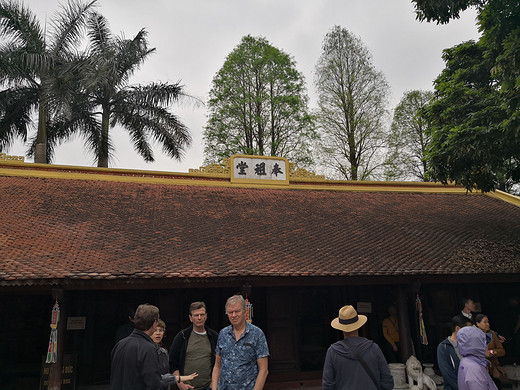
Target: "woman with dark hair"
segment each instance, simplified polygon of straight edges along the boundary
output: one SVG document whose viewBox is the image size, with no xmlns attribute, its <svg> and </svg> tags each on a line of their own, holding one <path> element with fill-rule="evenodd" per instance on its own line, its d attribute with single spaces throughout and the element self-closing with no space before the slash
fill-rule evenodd
<svg viewBox="0 0 520 390">
<path fill-rule="evenodd" d="M 163 320 L 159 319 L 157 323 L 156 329 L 152 336 L 152 340 L 157 344 L 158 350 L 157 350 L 159 357 L 159 366 L 161 375 L 169 374 L 169 355 L 167 350 L 162 347 L 162 341 L 164 337 L 166 328 L 166 324 Z M 194 372 L 193 374 L 184 376 L 178 375 L 176 378 L 177 383 L 187 381 L 194 379 L 198 374 Z M 162 388 L 166 390 L 171 387 L 168 385 Z"/>
<path fill-rule="evenodd" d="M 491 341 L 487 344 L 486 358 L 490 361 L 489 371 L 498 389 L 501 389 L 501 379 L 506 371 L 500 366 L 499 358 L 505 356 L 506 352 L 496 332 L 492 331 L 490 328 L 490 323 L 486 314 L 477 314 L 475 317 L 475 326 L 491 337 Z M 489 336 L 487 336 L 489 341 Z"/>
<path fill-rule="evenodd" d="M 169 358 L 168 351 L 162 347 L 162 341 L 164 337 L 165 333 L 166 326 L 164 322 L 160 318 L 157 323 L 156 329 L 152 336 L 152 340 L 157 344 L 158 348 L 159 362 L 159 366 L 161 375 L 169 373 Z M 165 389 L 169 389 L 169 385 L 163 388 Z"/>
</svg>

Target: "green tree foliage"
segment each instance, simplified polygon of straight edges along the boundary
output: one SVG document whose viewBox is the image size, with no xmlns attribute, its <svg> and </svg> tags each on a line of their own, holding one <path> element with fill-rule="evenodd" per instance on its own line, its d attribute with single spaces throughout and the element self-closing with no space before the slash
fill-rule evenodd
<svg viewBox="0 0 520 390">
<path fill-rule="evenodd" d="M 417 18 L 421 21 L 426 21 L 430 22 L 434 21 L 440 24 L 446 24 L 452 19 L 457 19 L 460 17 L 460 13 L 470 7 L 474 6 L 478 6 L 484 3 L 486 0 L 411 0 L 415 7 Z"/>
<path fill-rule="evenodd" d="M 500 124 L 507 115 L 502 106 L 499 91 L 491 77 L 491 64 L 483 58 L 485 49 L 478 43 L 470 41 L 445 50 L 443 56 L 447 66 L 435 82 L 436 98 L 427 110 L 427 115 L 432 124 L 432 140 L 429 153 L 429 160 L 433 177 L 445 183 L 452 180 L 471 189 L 476 185 L 485 192 L 494 188 L 495 184 L 501 182 L 505 185 L 504 170 L 508 163 L 503 155 L 503 150 L 507 147 L 503 142 L 510 142 L 501 130 Z"/>
<path fill-rule="evenodd" d="M 385 142 L 384 121 L 387 111 L 388 84 L 384 75 L 374 67 L 370 53 L 359 38 L 340 26 L 335 26 L 325 37 L 321 55 L 315 67 L 315 84 L 318 95 L 318 122 L 323 134 L 321 143 L 322 157 L 322 164 L 343 178 L 350 180 L 365 180 L 374 176 L 374 172 L 383 162 L 379 155 Z"/>
<path fill-rule="evenodd" d="M 265 38 L 248 36 L 244 37 L 227 57 L 222 67 L 214 77 L 210 93 L 208 122 L 204 131 L 205 153 L 205 163 L 219 163 L 223 158 L 227 158 L 234 154 L 267 155 L 285 157 L 302 167 L 308 167 L 312 165 L 310 146 L 316 135 L 312 118 L 308 112 L 308 99 L 303 75 L 297 71 L 294 60 L 287 54 L 271 45 Z"/>
<path fill-rule="evenodd" d="M 433 129 L 433 142 L 430 157 L 433 177 L 444 182 L 451 180 L 462 183 L 470 190 L 477 188 L 483 191 L 490 191 L 496 188 L 507 190 L 520 181 L 520 2 L 511 0 L 466 0 L 452 1 L 413 0 L 419 19 L 446 23 L 452 18 L 457 17 L 461 11 L 471 6 L 477 6 L 478 14 L 477 22 L 482 35 L 477 43 L 465 43 L 445 51 L 446 68 L 436 81 L 436 88 L 439 101 L 431 109 L 432 119 L 437 121 Z"/>
<path fill-rule="evenodd" d="M 388 140 L 388 154 L 385 166 L 385 176 L 387 180 L 416 180 L 427 181 L 428 164 L 425 158 L 431 139 L 429 132 L 429 124 L 423 115 L 423 111 L 433 99 L 434 93 L 431 91 L 425 91 L 415 90 L 406 92 L 402 97 L 400 102 L 394 111 L 393 119 Z"/>
<path fill-rule="evenodd" d="M 6 150 L 16 138 L 27 141 L 33 113 L 38 112 L 38 124 L 35 140 L 36 148 L 35 163 L 46 163 L 53 155 L 48 153 L 47 137 L 53 126 L 52 119 L 57 112 L 56 98 L 52 86 L 58 74 L 63 74 L 71 59 L 77 51 L 82 38 L 86 22 L 93 8 L 95 0 L 87 3 L 72 0 L 55 15 L 48 26 L 42 27 L 33 13 L 20 2 L 8 0 L 0 0 L 0 86 L 0 150 Z"/>
<path fill-rule="evenodd" d="M 520 36 L 520 2 L 515 0 L 494 0 L 488 2 L 479 15 L 479 25 L 483 35 L 481 40 L 486 46 L 485 59 L 493 59 L 492 78 L 499 83 L 501 94 L 509 117 L 503 125 L 517 132 L 517 139 L 520 138 Z"/>
<path fill-rule="evenodd" d="M 65 80 L 60 78 L 62 101 L 67 102 L 61 111 L 63 114 L 56 118 L 55 132 L 50 135 L 50 144 L 54 145 L 58 140 L 79 134 L 85 138 L 87 148 L 94 153 L 98 167 L 108 167 L 113 149 L 109 130 L 118 125 L 129 132 L 135 150 L 148 162 L 155 161 L 149 138 L 162 145 L 164 152 L 172 158 L 181 159 L 185 149 L 192 141 L 187 127 L 167 108 L 181 98 L 186 97 L 180 84 L 156 83 L 145 85 L 130 85 L 129 81 L 131 77 L 140 66 L 155 50 L 148 47 L 147 34 L 145 30 L 141 30 L 131 39 L 115 36 L 111 33 L 106 19 L 101 14 L 95 14 L 88 20 L 88 52 L 76 58 L 67 74 L 76 75 Z"/>
</svg>

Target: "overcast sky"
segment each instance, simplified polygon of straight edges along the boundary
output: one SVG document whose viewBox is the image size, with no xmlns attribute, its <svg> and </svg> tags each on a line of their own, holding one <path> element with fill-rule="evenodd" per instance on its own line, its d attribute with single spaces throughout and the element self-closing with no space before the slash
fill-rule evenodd
<svg viewBox="0 0 520 390">
<path fill-rule="evenodd" d="M 206 101 L 213 77 L 223 64 L 226 57 L 246 34 L 265 37 L 271 44 L 292 56 L 296 62 L 296 67 L 306 78 L 308 94 L 311 98 L 311 108 L 315 107 L 313 79 L 315 65 L 320 55 L 323 38 L 333 25 L 339 25 L 361 38 L 372 54 L 375 67 L 384 73 L 391 87 L 391 110 L 395 107 L 405 91 L 417 89 L 432 90 L 432 82 L 445 66 L 440 55 L 444 49 L 479 36 L 475 23 L 476 14 L 472 9 L 463 13 L 461 19 L 440 26 L 430 23 L 417 22 L 410 0 L 149 0 L 98 0 L 98 10 L 107 18 L 114 33 L 131 39 L 142 27 L 148 31 L 150 46 L 157 50 L 134 76 L 130 83 L 168 82 L 173 83 L 179 81 L 185 86 L 185 91 Z M 158 145 L 154 148 L 156 163 L 145 163 L 133 149 L 127 133 L 119 129 L 111 129 L 115 147 L 115 158 L 110 162 L 110 167 L 183 172 L 187 172 L 189 168 L 198 168 L 203 162 L 202 132 L 205 125 L 207 112 L 204 107 L 197 108 L 188 105 L 171 107 L 189 128 L 193 137 L 193 145 L 188 149 L 182 162 L 178 162 L 165 156 Z M 77 139 L 58 148 L 54 164 L 95 166 L 94 157 L 83 149 L 81 140 Z M 64 1 L 50 0 L 26 0 L 25 4 L 33 11 L 42 23 L 50 19 Z M 24 155 L 26 147 L 18 142 L 9 150 L 9 154 Z"/>
</svg>

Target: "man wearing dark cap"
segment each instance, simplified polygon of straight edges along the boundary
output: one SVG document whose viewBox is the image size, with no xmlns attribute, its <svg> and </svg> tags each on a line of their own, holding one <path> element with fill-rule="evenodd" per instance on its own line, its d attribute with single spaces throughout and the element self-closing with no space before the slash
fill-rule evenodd
<svg viewBox="0 0 520 390">
<path fill-rule="evenodd" d="M 358 330 L 367 322 L 367 317 L 363 315 L 358 315 L 356 311 L 350 304 L 339 309 L 339 316 L 331 321 L 331 326 L 335 329 L 342 331 L 344 339 L 330 346 L 327 352 L 323 371 L 322 386 L 323 390 L 332 389 L 392 390 L 394 382 L 387 363 L 379 346 L 372 341 L 360 336 Z"/>
</svg>

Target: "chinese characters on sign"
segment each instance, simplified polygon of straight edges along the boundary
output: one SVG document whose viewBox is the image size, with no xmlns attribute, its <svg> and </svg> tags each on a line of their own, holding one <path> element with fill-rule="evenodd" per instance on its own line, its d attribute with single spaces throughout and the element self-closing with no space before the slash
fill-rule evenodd
<svg viewBox="0 0 520 390">
<path fill-rule="evenodd" d="M 288 176 L 286 160 L 279 158 L 276 159 L 272 158 L 267 158 L 262 156 L 256 157 L 246 157 L 236 156 L 233 160 L 233 164 L 232 168 L 233 172 L 233 178 L 238 180 L 242 179 L 249 180 L 264 180 L 287 181 Z"/>
</svg>

